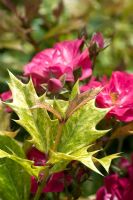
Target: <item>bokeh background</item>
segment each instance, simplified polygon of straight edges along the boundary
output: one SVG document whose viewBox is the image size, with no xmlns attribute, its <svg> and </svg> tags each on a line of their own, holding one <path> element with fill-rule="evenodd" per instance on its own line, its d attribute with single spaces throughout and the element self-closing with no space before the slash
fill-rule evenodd
<svg viewBox="0 0 133 200">
<path fill-rule="evenodd" d="M 129 71 L 133 71 L 132 65 L 133 51 L 133 1 L 131 0 L 109 0 L 111 1 L 103 0 L 31 0 L 0 0 L 0 76 L 0 93 L 2 90 L 8 78 L 7 68 L 15 73 L 21 74 L 23 67 L 32 57 L 35 54 L 39 51 L 45 48 L 51 47 L 55 42 L 69 39 L 73 39 L 85 35 L 88 40 L 94 32 L 102 32 L 105 38 L 107 38 L 110 42 L 110 46 L 104 51 L 100 55 L 97 61 L 95 72 L 96 75 L 111 74 L 112 70 L 121 69 Z"/>
<path fill-rule="evenodd" d="M 133 72 L 133 67 L 132 63 L 133 59 L 133 0 L 109 0 L 111 1 L 103 0 L 31 0 L 0 0 L 0 94 L 7 89 L 8 74 L 7 69 L 18 75 L 21 75 L 23 71 L 23 66 L 38 52 L 44 49 L 52 46 L 56 42 L 84 36 L 88 42 L 94 32 L 102 32 L 108 43 L 110 43 L 109 47 L 105 50 L 101 52 L 97 60 L 94 74 L 97 76 L 105 75 L 110 76 L 113 70 L 125 70 L 129 72 Z M 89 180 L 83 184 L 83 196 L 95 193 L 96 189 L 101 185 L 102 179 L 98 174 L 92 174 L 92 181 Z M 1 114 L 0 118 L 3 122 L 0 126 L 4 126 L 4 130 L 9 124 L 9 118 L 8 114 L 5 115 Z M 133 150 L 133 140 L 127 139 L 126 143 L 128 146 L 127 150 Z"/>
</svg>

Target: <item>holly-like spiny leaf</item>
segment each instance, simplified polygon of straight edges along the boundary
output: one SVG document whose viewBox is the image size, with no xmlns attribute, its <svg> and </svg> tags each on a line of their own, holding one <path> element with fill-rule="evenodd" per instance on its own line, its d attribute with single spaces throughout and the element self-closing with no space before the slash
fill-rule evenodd
<svg viewBox="0 0 133 200">
<path fill-rule="evenodd" d="M 120 157 L 120 153 L 116 153 L 116 154 L 109 155 L 104 157 L 100 159 L 96 158 L 93 158 L 93 160 L 95 160 L 99 162 L 104 168 L 107 172 L 109 172 L 109 168 L 112 160 L 116 158 L 119 158 Z"/>
<path fill-rule="evenodd" d="M 0 131 L 0 135 L 3 135 L 8 136 L 13 138 L 17 135 L 18 131 L 19 130 L 12 132 L 14 131 Z"/>
<path fill-rule="evenodd" d="M 58 152 L 55 152 L 51 151 L 51 160 L 48 161 L 55 164 L 57 164 L 53 169 L 52 167 L 52 171 L 56 172 L 56 170 L 61 169 L 63 170 L 63 168 L 65 165 L 66 168 L 67 164 L 73 160 L 79 161 L 80 162 L 87 166 L 90 169 L 102 175 L 100 171 L 99 171 L 95 165 L 97 162 L 101 164 L 107 172 L 109 172 L 109 168 L 112 160 L 121 156 L 118 153 L 116 154 L 109 155 L 104 157 L 100 159 L 96 158 L 95 155 L 95 154 L 99 152 L 99 150 L 91 151 L 87 150 L 89 149 L 89 145 L 88 147 L 84 147 L 70 154 L 66 154 Z M 63 166 L 60 166 L 59 164 L 61 161 L 64 166 Z"/>
<path fill-rule="evenodd" d="M 39 97 L 37 95 L 32 82 L 31 79 L 28 84 L 24 84 L 20 81 L 12 74 L 9 71 L 10 77 L 10 81 L 9 86 L 12 92 L 13 99 L 13 103 L 7 103 L 7 105 L 11 107 L 17 114 L 19 118 L 16 122 L 25 128 L 32 138 L 31 143 L 35 144 L 36 148 L 43 152 L 48 152 L 49 148 L 53 145 L 54 139 L 53 140 L 54 135 L 56 132 L 58 124 L 58 120 L 51 120 L 48 114 L 46 109 L 37 108 L 35 109 L 30 109 L 36 105 L 36 104 L 45 102 L 45 96 Z"/>
<path fill-rule="evenodd" d="M 76 96 L 80 94 L 79 85 L 79 81 L 77 81 L 74 86 L 70 95 L 69 100 L 72 101 Z"/>
<path fill-rule="evenodd" d="M 57 169 L 59 165 L 59 163 L 64 161 L 64 165 L 73 160 L 77 160 L 81 162 L 88 167 L 98 173 L 100 173 L 94 164 L 94 154 L 98 151 L 87 151 L 89 145 L 93 144 L 99 138 L 103 136 L 107 133 L 107 130 L 98 130 L 96 129 L 96 125 L 102 120 L 109 110 L 110 109 L 101 109 L 96 107 L 95 104 L 95 99 L 94 97 L 98 91 L 99 90 L 90 91 L 90 93 L 88 94 L 83 94 L 80 99 L 79 96 L 75 97 L 73 102 L 76 101 L 75 105 L 70 103 L 72 106 L 73 110 L 74 110 L 66 121 L 62 126 L 62 134 L 60 140 L 60 141 L 57 146 L 57 152 L 53 152 L 51 155 L 51 159 L 50 161 L 57 164 Z M 109 167 L 110 163 L 113 158 L 117 157 L 116 155 L 108 157 L 98 161 L 103 165 L 103 167 L 107 170 Z M 68 108 L 70 109 L 69 105 Z"/>
<path fill-rule="evenodd" d="M 107 133 L 107 130 L 96 130 L 96 126 L 104 117 L 109 110 L 107 109 L 101 109 L 96 107 L 95 104 L 95 99 L 91 99 L 93 100 L 90 100 L 84 105 L 75 111 L 69 118 L 64 125 L 62 129 L 62 135 L 61 140 L 58 146 L 57 150 L 60 152 L 66 153 L 70 153 L 87 145 L 89 145 L 96 141 L 97 139 L 101 137 Z"/>
</svg>

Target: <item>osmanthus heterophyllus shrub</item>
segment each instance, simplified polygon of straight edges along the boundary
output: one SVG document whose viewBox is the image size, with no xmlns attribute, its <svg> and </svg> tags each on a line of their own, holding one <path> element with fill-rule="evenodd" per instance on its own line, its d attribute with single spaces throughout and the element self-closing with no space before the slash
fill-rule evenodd
<svg viewBox="0 0 133 200">
<path fill-rule="evenodd" d="M 73 160 L 81 162 L 89 168 L 99 173 L 100 173 L 96 167 L 94 163 L 99 162 L 108 171 L 110 163 L 113 158 L 117 157 L 117 154 L 104 157 L 99 159 L 94 156 L 99 150 L 94 151 L 90 150 L 92 145 L 97 139 L 101 137 L 108 132 L 104 130 L 96 130 L 96 126 L 101 119 L 108 113 L 108 109 L 103 109 L 95 107 L 95 96 L 99 90 L 97 89 L 80 94 L 78 94 L 78 82 L 74 87 L 70 96 L 70 101 L 56 100 L 50 101 L 45 95 L 38 97 L 31 80 L 28 84 L 24 84 L 11 74 L 11 79 L 9 85 L 12 92 L 13 99 L 13 103 L 7 103 L 17 114 L 19 117 L 18 123 L 26 129 L 31 136 L 30 142 L 35 145 L 36 148 L 47 155 L 47 160 L 44 166 L 34 166 L 34 162 L 27 160 L 24 156 L 22 151 L 22 155 L 20 155 L 17 149 L 22 150 L 15 140 L 6 136 L 1 136 L 1 143 L 0 158 L 8 158 L 12 160 L 17 162 L 21 167 L 31 175 L 39 179 L 39 174 L 41 174 L 41 178 L 43 187 L 48 178 L 51 174 L 65 170 L 67 165 Z M 49 111 L 52 115 L 52 118 L 48 113 Z M 14 145 L 18 146 L 16 147 L 14 152 Z M 18 199 L 15 195 L 13 199 Z M 14 185 L 10 187 L 16 187 Z M 28 197 L 26 195 L 25 199 Z M 20 198 L 20 195 L 17 196 Z"/>
<path fill-rule="evenodd" d="M 4 131 L 0 135 L 0 186 L 0 198 L 3 200 L 29 200 L 31 192 L 34 200 L 39 200 L 42 193 L 51 192 L 62 192 L 67 186 L 71 185 L 72 177 L 69 173 L 69 164 L 81 163 L 87 168 L 101 174 L 99 167 L 100 164 L 108 173 L 112 159 L 119 157 L 118 153 L 105 156 L 102 147 L 102 139 L 108 132 L 113 133 L 111 137 L 116 137 L 118 132 L 114 130 L 111 132 L 111 122 L 115 117 L 116 123 L 123 122 L 128 122 L 132 121 L 132 93 L 128 94 L 127 89 L 132 90 L 131 86 L 133 75 L 123 72 L 114 72 L 109 80 L 105 77 L 97 79 L 96 77 L 92 76 L 96 58 L 99 53 L 105 46 L 102 35 L 99 33 L 93 36 L 88 47 L 83 48 L 84 43 L 84 39 L 63 42 L 56 44 L 53 48 L 44 50 L 36 55 L 29 64 L 24 67 L 24 77 L 31 77 L 28 83 L 24 83 L 9 72 L 10 76 L 9 86 L 11 90 L 1 95 L 1 99 L 4 101 L 10 98 L 10 102 L 6 102 L 6 112 L 15 112 L 18 117 L 17 123 L 29 133 L 28 143 L 33 147 L 25 153 L 23 149 L 25 142 L 20 144 L 16 139 L 10 136 L 14 133 Z M 97 127 L 101 121 L 105 124 L 101 128 Z M 124 80 L 125 87 L 124 87 L 121 80 Z M 80 172 L 77 179 L 81 176 Z M 102 152 L 99 157 L 100 150 Z"/>
</svg>

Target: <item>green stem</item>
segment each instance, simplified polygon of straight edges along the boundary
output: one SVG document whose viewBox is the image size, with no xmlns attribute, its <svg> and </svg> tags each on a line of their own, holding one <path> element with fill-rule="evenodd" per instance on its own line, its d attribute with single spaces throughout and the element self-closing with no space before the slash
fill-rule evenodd
<svg viewBox="0 0 133 200">
<path fill-rule="evenodd" d="M 94 69 L 96 63 L 97 55 L 95 55 L 93 59 L 92 69 Z"/>
<path fill-rule="evenodd" d="M 42 181 L 38 187 L 38 189 L 34 198 L 34 200 L 39 200 L 43 189 L 45 187 L 49 174 L 49 168 L 46 168 L 44 177 Z"/>
<path fill-rule="evenodd" d="M 121 152 L 122 151 L 123 143 L 125 137 L 121 137 L 120 139 L 119 137 L 118 144 L 117 152 Z"/>
<path fill-rule="evenodd" d="M 53 199 L 55 200 L 59 200 L 60 198 L 59 197 L 60 193 L 57 193 L 53 192 L 52 195 L 53 195 Z"/>
<path fill-rule="evenodd" d="M 104 152 L 106 152 L 107 149 L 108 151 L 108 149 L 112 143 L 112 140 L 109 140 L 105 146 L 104 148 Z"/>
<path fill-rule="evenodd" d="M 52 150 L 55 151 L 57 150 L 57 147 L 60 141 L 62 133 L 62 129 L 64 124 L 64 122 L 60 122 L 59 126 L 58 127 L 57 134 L 55 140 L 54 146 L 53 146 Z"/>
</svg>

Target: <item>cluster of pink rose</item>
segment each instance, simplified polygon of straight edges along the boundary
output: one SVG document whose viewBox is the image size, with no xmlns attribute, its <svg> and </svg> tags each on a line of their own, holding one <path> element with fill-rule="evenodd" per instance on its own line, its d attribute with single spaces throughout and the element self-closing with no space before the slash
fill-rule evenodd
<svg viewBox="0 0 133 200">
<path fill-rule="evenodd" d="M 121 159 L 119 164 L 118 166 L 121 171 L 122 173 L 123 171 L 124 176 L 116 174 L 116 173 L 110 175 L 105 177 L 104 180 L 104 186 L 103 186 L 97 191 L 96 200 L 132 200 L 133 198 L 133 162 L 133 156 L 132 154 L 131 162 L 124 158 Z"/>
<path fill-rule="evenodd" d="M 101 108 L 110 108 L 108 115 L 110 117 L 114 117 L 118 120 L 124 122 L 129 122 L 133 120 L 133 75 L 126 72 L 114 71 L 111 76 L 109 80 L 105 76 L 98 79 L 93 76 L 93 59 L 104 47 L 104 41 L 103 37 L 101 33 L 97 33 L 93 35 L 88 47 L 84 48 L 84 39 L 78 39 L 71 41 L 66 41 L 58 43 L 52 48 L 44 50 L 37 54 L 33 58 L 24 68 L 24 76 L 33 78 L 32 79 L 35 87 L 37 91 L 48 91 L 53 94 L 60 93 L 63 88 L 68 84 L 73 86 L 76 81 L 79 80 L 80 86 L 80 91 L 84 92 L 93 88 L 100 87 L 102 88 L 101 92 L 97 95 L 96 100 L 96 105 Z M 127 195 L 131 193 L 130 184 L 133 180 L 129 178 L 120 178 L 118 175 L 114 174 L 105 178 L 105 186 L 100 189 L 97 194 L 97 200 L 111 200 L 115 199 L 121 200 L 121 194 L 125 195 L 124 200 L 128 200 Z M 64 190 L 64 185 L 63 181 L 65 177 L 69 185 L 71 181 L 71 177 L 63 172 L 52 175 L 47 185 L 44 189 L 44 192 L 50 192 L 48 191 L 58 192 Z M 27 155 L 28 159 L 35 161 L 35 165 L 45 165 L 46 159 L 44 154 L 35 149 L 31 149 L 31 150 Z M 3 101 L 10 100 L 12 99 L 10 90 L 6 92 L 1 94 L 0 96 Z M 32 177 L 32 185 L 31 190 L 34 194 L 37 189 L 37 183 L 34 177 Z M 130 177 L 130 164 L 128 170 L 128 174 Z M 125 192 L 125 187 L 128 187 L 127 191 L 130 193 Z M 133 171 L 133 164 L 132 169 Z"/>
<path fill-rule="evenodd" d="M 92 46 L 96 45 L 98 50 L 104 48 L 104 40 L 101 33 L 98 33 L 93 36 L 91 40 L 88 49 L 87 47 L 83 49 L 84 41 L 83 39 L 78 39 L 71 41 L 66 41 L 58 43 L 52 48 L 47 49 L 37 53 L 29 63 L 24 66 L 24 76 L 28 77 L 32 77 L 33 82 L 35 87 L 38 91 L 42 89 L 42 85 L 45 86 L 46 90 L 52 93 L 58 93 L 61 91 L 65 84 L 70 83 L 73 85 L 78 78 L 81 84 L 80 91 L 84 92 L 93 88 L 99 87 L 103 88 L 99 95 L 97 96 L 96 101 L 98 107 L 110 107 L 111 109 L 109 113 L 110 116 L 114 116 L 117 119 L 124 122 L 128 122 L 133 120 L 133 89 L 132 85 L 133 81 L 133 74 L 125 73 L 127 72 L 114 71 L 109 81 L 105 76 L 100 81 L 96 79 L 93 75 L 92 67 L 93 63 L 93 56 L 89 55 L 91 54 L 89 50 Z M 9 91 L 1 94 L 1 99 L 5 101 L 6 100 L 11 99 L 11 92 Z M 75 72 L 79 70 L 83 72 L 77 77 L 75 77 Z M 86 85 L 82 83 L 90 79 Z"/>
</svg>

